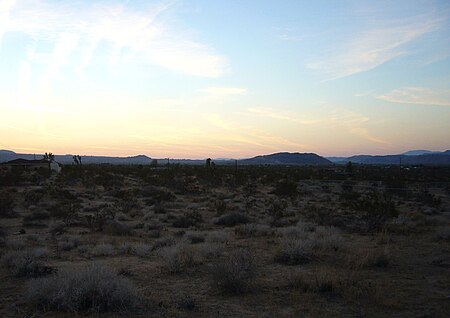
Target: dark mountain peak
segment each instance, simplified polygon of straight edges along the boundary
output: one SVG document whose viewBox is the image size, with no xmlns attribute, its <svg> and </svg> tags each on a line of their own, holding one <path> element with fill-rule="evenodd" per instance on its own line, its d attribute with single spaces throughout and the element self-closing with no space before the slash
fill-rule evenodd
<svg viewBox="0 0 450 318">
<path fill-rule="evenodd" d="M 279 152 L 275 153 L 266 155 L 261 155 L 251 158 L 239 161 L 244 164 L 253 164 L 258 165 L 265 164 L 278 165 L 276 164 L 287 165 L 328 165 L 332 162 L 314 153 L 302 153 L 296 152 L 292 153 L 288 152 Z"/>
<path fill-rule="evenodd" d="M 427 154 L 433 153 L 433 151 L 427 150 L 412 150 L 410 151 L 405 152 L 401 155 L 412 156 Z"/>
</svg>

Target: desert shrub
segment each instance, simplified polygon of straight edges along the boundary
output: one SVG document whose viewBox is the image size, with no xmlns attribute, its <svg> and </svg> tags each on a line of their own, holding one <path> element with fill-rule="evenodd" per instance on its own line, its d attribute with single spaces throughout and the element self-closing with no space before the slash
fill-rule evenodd
<svg viewBox="0 0 450 318">
<path fill-rule="evenodd" d="M 212 268 L 212 276 L 214 284 L 224 292 L 238 294 L 246 291 L 250 286 L 255 276 L 256 268 L 253 256 L 249 250 L 243 249 L 238 249 L 231 252 L 229 256 L 224 260 L 217 261 Z"/>
<path fill-rule="evenodd" d="M 131 227 L 124 223 L 114 220 L 107 220 L 104 225 L 103 228 L 103 232 L 107 233 L 111 235 L 120 236 L 131 235 Z"/>
<path fill-rule="evenodd" d="M 66 224 L 62 221 L 55 221 L 49 225 L 49 231 L 52 235 L 53 236 L 64 233 L 66 230 Z"/>
<path fill-rule="evenodd" d="M 7 236 L 7 232 L 0 224 L 0 247 L 5 245 L 6 244 Z"/>
<path fill-rule="evenodd" d="M 348 267 L 358 269 L 365 268 L 385 268 L 389 265 L 390 259 L 386 249 L 377 248 L 379 249 L 372 249 L 358 252 L 354 255 L 350 256 L 348 260 Z"/>
<path fill-rule="evenodd" d="M 25 299 L 36 307 L 60 311 L 88 314 L 90 313 L 113 312 L 117 312 L 124 313 L 136 310 L 141 306 L 142 299 L 139 293 L 129 280 L 116 274 L 106 267 L 97 263 L 81 268 L 75 266 L 61 270 L 55 275 L 34 280 L 27 285 L 25 295 Z"/>
<path fill-rule="evenodd" d="M 194 232 L 188 232 L 186 235 L 186 239 L 190 241 L 191 244 L 203 243 L 205 240 L 205 236 L 202 234 L 201 234 Z"/>
<path fill-rule="evenodd" d="M 208 232 L 207 241 L 213 243 L 225 243 L 229 241 L 230 240 L 229 235 L 228 233 L 222 230 L 220 231 L 210 231 Z"/>
<path fill-rule="evenodd" d="M 46 220 L 50 218 L 50 213 L 44 210 L 34 210 L 29 214 L 23 217 L 23 225 L 25 226 L 36 225 L 35 221 Z"/>
<path fill-rule="evenodd" d="M 69 251 L 74 249 L 77 248 L 80 242 L 80 240 L 78 236 L 72 235 L 66 235 L 62 237 L 60 242 L 60 246 L 63 251 Z"/>
<path fill-rule="evenodd" d="M 214 207 L 216 211 L 216 214 L 219 216 L 223 215 L 226 211 L 227 209 L 227 205 L 225 201 L 221 199 L 218 199 L 214 201 Z"/>
<path fill-rule="evenodd" d="M 122 212 L 116 213 L 116 216 L 115 216 L 118 221 L 129 221 L 129 217 L 124 213 Z"/>
<path fill-rule="evenodd" d="M 157 201 L 154 205 L 154 213 L 159 214 L 163 214 L 167 213 L 167 210 L 164 203 L 158 202 Z"/>
<path fill-rule="evenodd" d="M 76 221 L 78 214 L 78 212 L 81 208 L 80 204 L 67 201 L 63 201 L 62 203 L 55 205 L 54 205 L 49 208 L 50 214 L 52 217 L 57 218 L 62 220 L 68 225 Z"/>
<path fill-rule="evenodd" d="M 271 218 L 271 223 L 274 224 L 285 215 L 286 210 L 288 206 L 288 205 L 287 201 L 283 200 L 275 200 L 271 202 L 270 203 L 267 210 L 268 213 Z"/>
<path fill-rule="evenodd" d="M 215 224 L 224 226 L 228 227 L 232 227 L 240 224 L 244 224 L 249 222 L 250 221 L 249 217 L 241 213 L 237 212 L 231 212 L 233 213 L 228 213 L 224 215 L 223 215 L 215 220 Z"/>
<path fill-rule="evenodd" d="M 441 204 L 442 200 L 431 193 L 426 189 L 422 189 L 414 193 L 415 199 L 420 202 L 427 205 L 434 207 L 438 207 Z"/>
<path fill-rule="evenodd" d="M 108 208 L 104 208 L 99 211 L 95 212 L 94 214 L 86 215 L 86 222 L 91 231 L 102 231 L 104 227 L 108 221 L 114 220 L 115 216 L 115 211 L 112 209 Z"/>
<path fill-rule="evenodd" d="M 170 237 L 164 237 L 154 241 L 152 246 L 152 250 L 156 250 L 161 248 L 171 246 L 176 244 L 176 242 L 174 238 Z"/>
<path fill-rule="evenodd" d="M 344 246 L 344 240 L 340 232 L 336 227 L 328 226 L 318 226 L 315 231 L 316 232 L 311 233 L 310 238 L 313 242 L 315 248 L 323 250 L 329 250 L 336 251 L 340 249 Z"/>
<path fill-rule="evenodd" d="M 12 218 L 17 217 L 17 213 L 14 210 L 15 203 L 12 197 L 13 196 L 3 193 L 0 196 L 0 218 Z"/>
<path fill-rule="evenodd" d="M 225 249 L 225 245 L 222 243 L 214 243 L 208 242 L 199 246 L 199 252 L 202 257 L 206 259 L 216 259 L 222 255 Z"/>
<path fill-rule="evenodd" d="M 436 229 L 436 238 L 439 240 L 447 241 L 450 242 L 450 227 L 448 226 L 441 226 Z"/>
<path fill-rule="evenodd" d="M 192 212 L 185 213 L 184 215 L 178 217 L 173 221 L 172 225 L 177 228 L 187 228 L 193 226 L 202 221 L 202 217 L 200 213 L 196 211 L 192 211 Z"/>
<path fill-rule="evenodd" d="M 285 179 L 278 182 L 277 183 L 274 190 L 273 189 L 273 193 L 279 196 L 295 196 L 298 194 L 297 187 L 297 183 L 293 181 Z"/>
<path fill-rule="evenodd" d="M 159 255 L 162 261 L 164 269 L 173 274 L 180 273 L 184 271 L 188 268 L 196 264 L 195 256 L 196 258 L 195 252 L 190 245 L 181 244 L 180 245 L 176 245 L 162 248 L 159 252 Z"/>
<path fill-rule="evenodd" d="M 283 264 L 292 265 L 298 265 L 305 264 L 309 262 L 313 259 L 314 255 L 314 244 L 311 240 L 307 239 L 303 239 L 287 237 L 282 239 L 279 249 L 275 256 L 275 261 Z"/>
<path fill-rule="evenodd" d="M 198 304 L 195 298 L 194 298 L 188 294 L 184 293 L 183 294 L 177 295 L 176 304 L 177 308 L 184 310 L 193 311 L 197 311 L 198 309 Z"/>
<path fill-rule="evenodd" d="M 393 201 L 387 196 L 379 193 L 374 192 L 360 199 L 353 204 L 353 206 L 356 210 L 361 211 L 364 213 L 363 215 L 368 231 L 380 231 L 390 219 L 394 218 L 398 216 L 398 211 Z"/>
<path fill-rule="evenodd" d="M 48 254 L 47 250 L 42 248 L 37 248 L 32 250 L 9 251 L 2 256 L 1 261 L 2 265 L 7 268 L 10 274 L 16 277 L 36 277 L 45 275 L 49 274 L 53 272 L 53 268 L 46 266 L 42 263 L 42 259 Z"/>
<path fill-rule="evenodd" d="M 111 244 L 107 243 L 101 243 L 94 246 L 91 251 L 91 255 L 96 256 L 110 256 L 114 254 L 114 248 Z"/>
<path fill-rule="evenodd" d="M 136 256 L 143 257 L 147 256 L 151 250 L 153 248 L 148 244 L 143 243 L 139 243 L 134 245 L 131 247 L 131 254 Z"/>
<path fill-rule="evenodd" d="M 250 223 L 246 224 L 242 224 L 235 227 L 234 230 L 235 234 L 238 235 L 245 237 L 254 237 L 263 236 L 270 235 L 268 234 L 272 232 L 271 231 L 270 227 L 267 225 L 258 224 L 254 223 Z"/>
</svg>

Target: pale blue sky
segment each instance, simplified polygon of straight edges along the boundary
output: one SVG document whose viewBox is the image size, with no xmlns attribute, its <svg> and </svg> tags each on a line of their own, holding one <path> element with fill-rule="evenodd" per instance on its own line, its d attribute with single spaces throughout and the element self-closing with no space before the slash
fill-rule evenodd
<svg viewBox="0 0 450 318">
<path fill-rule="evenodd" d="M 202 158 L 207 157 L 242 157 L 279 151 L 315 152 L 324 155 L 346 155 L 360 153 L 397 153 L 412 149 L 446 150 L 450 147 L 450 1 L 220 1 L 207 0 L 173 1 L 90 1 L 0 0 L 0 147 L 18 151 L 50 151 L 58 153 L 129 155 L 141 153 L 156 157 L 163 156 Z"/>
</svg>

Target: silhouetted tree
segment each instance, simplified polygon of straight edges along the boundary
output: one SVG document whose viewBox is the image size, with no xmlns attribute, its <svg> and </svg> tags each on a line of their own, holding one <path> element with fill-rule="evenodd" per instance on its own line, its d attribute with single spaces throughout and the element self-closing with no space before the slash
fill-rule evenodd
<svg viewBox="0 0 450 318">
<path fill-rule="evenodd" d="M 54 157 L 55 159 L 54 155 L 50 152 L 51 153 L 45 153 L 43 157 L 43 159 L 51 162 L 54 161 Z"/>
<path fill-rule="evenodd" d="M 77 155 L 74 155 L 73 158 L 74 162 L 77 166 L 80 165 L 81 165 L 81 156 Z"/>
</svg>

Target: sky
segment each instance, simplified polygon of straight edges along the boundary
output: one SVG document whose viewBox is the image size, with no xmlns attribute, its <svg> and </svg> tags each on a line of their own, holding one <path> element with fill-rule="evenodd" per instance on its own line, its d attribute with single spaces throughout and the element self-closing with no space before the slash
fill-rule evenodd
<svg viewBox="0 0 450 318">
<path fill-rule="evenodd" d="M 271 0 L 68 1 L 58 0 L 0 0 L 0 148 L 25 153 L 43 153 L 126 156 L 142 154 L 157 158 L 240 158 L 283 151 L 296 152 L 312 152 L 327 156 L 400 153 L 413 149 L 450 150 L 450 2 L 446 0 L 347 1 Z"/>
</svg>

